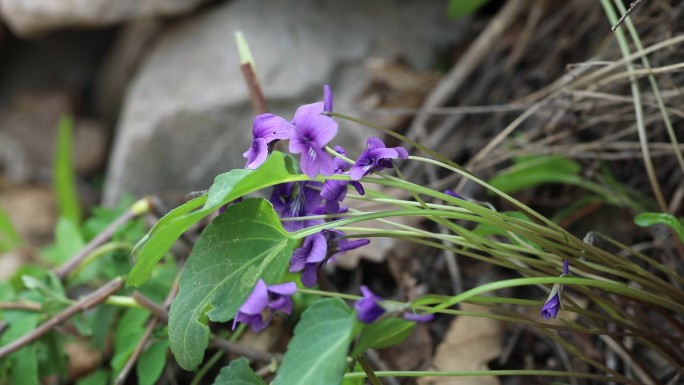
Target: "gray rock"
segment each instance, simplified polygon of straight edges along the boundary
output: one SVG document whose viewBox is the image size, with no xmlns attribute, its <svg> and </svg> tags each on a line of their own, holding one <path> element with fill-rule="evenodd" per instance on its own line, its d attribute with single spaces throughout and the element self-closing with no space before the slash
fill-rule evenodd
<svg viewBox="0 0 684 385">
<path fill-rule="evenodd" d="M 57 29 L 79 27 L 99 27 L 111 25 L 130 19 L 145 17 L 174 15 L 184 13 L 194 9 L 206 0 L 65 0 L 0 0 L 0 7 L 1 15 L 10 29 L 19 36 L 30 37 L 42 34 Z"/>
<path fill-rule="evenodd" d="M 389 58 L 402 56 L 413 69 L 422 70 L 430 67 L 437 52 L 457 39 L 459 26 L 446 18 L 446 1 L 382 1 L 250 0 L 235 0 L 209 10 L 168 30 L 143 64 L 129 88 L 110 160 L 104 199 L 106 204 L 114 204 L 126 191 L 134 195 L 155 194 L 170 198 L 209 188 L 216 174 L 244 165 L 243 153 L 251 141 L 251 123 L 254 115 L 238 65 L 239 61 L 234 41 L 234 31 L 241 30 L 247 38 L 256 60 L 258 73 L 271 111 L 290 119 L 299 104 L 322 100 L 322 84 L 330 83 L 335 93 L 335 110 L 353 113 L 354 99 L 364 87 L 368 75 L 364 69 L 364 61 L 372 57 Z M 341 121 L 341 129 L 336 142 L 360 148 L 374 131 Z"/>
</svg>

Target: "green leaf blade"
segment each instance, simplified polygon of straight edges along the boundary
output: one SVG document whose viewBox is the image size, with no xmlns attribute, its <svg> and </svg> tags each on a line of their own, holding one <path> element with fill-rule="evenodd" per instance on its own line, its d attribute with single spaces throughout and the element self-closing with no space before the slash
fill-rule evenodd
<svg viewBox="0 0 684 385">
<path fill-rule="evenodd" d="M 459 18 L 467 16 L 472 14 L 488 2 L 490 0 L 450 0 L 447 13 L 449 17 L 454 18 Z"/>
<path fill-rule="evenodd" d="M 189 371 L 201 363 L 208 342 L 209 334 L 206 317 L 217 322 L 224 322 L 232 319 L 260 277 L 268 284 L 276 283 L 285 271 L 297 241 L 289 236 L 282 227 L 276 214 L 269 202 L 262 199 L 249 199 L 231 206 L 210 225 L 205 230 L 193 249 L 180 279 L 180 290 L 170 309 L 169 320 L 169 337 L 172 351 L 181 367 Z"/>
<path fill-rule="evenodd" d="M 164 341 L 158 341 L 153 344 L 142 353 L 136 365 L 136 372 L 139 385 L 154 385 L 161 375 L 166 364 L 167 352 L 169 344 L 165 339 Z"/>
<path fill-rule="evenodd" d="M 401 319 L 395 318 L 391 318 L 372 323 L 364 329 L 359 337 L 358 342 L 353 351 L 351 356 L 355 356 L 370 348 L 375 348 L 380 349 L 389 347 L 398 344 L 408 337 L 412 333 L 416 326 L 415 322 L 411 322 Z"/>
<path fill-rule="evenodd" d="M 275 184 L 307 179 L 307 177 L 295 172 L 292 159 L 279 152 L 274 152 L 261 167 L 255 170 L 245 169 L 237 169 L 217 176 L 214 183 L 207 194 L 197 198 L 173 210 L 159 221 L 150 232 L 136 247 L 133 253 L 137 260 L 127 279 L 127 285 L 139 286 L 149 278 L 151 272 L 159 261 L 168 251 L 179 237 L 193 225 L 209 214 L 217 210 L 223 205 L 231 202 L 247 194 Z"/>
<path fill-rule="evenodd" d="M 506 193 L 513 193 L 528 188 L 550 183 L 562 183 L 574 185 L 580 184 L 580 180 L 578 176 L 581 166 L 576 161 L 559 156 L 544 156 L 540 157 L 522 157 L 517 159 L 515 165 L 503 171 L 494 177 L 489 181 L 492 186 Z"/>
<path fill-rule="evenodd" d="M 345 370 L 348 347 L 353 331 L 354 321 L 353 314 L 345 303 L 336 297 L 317 301 L 302 314 L 302 318 L 295 329 L 294 336 L 290 342 L 281 366 L 272 385 L 306 384 L 329 385 L 337 385 L 341 383 Z"/>
<path fill-rule="evenodd" d="M 8 213 L 0 207 L 0 252 L 4 252 L 9 251 L 21 245 L 22 241 L 21 237 L 16 229 L 12 223 Z"/>
<path fill-rule="evenodd" d="M 647 227 L 652 226 L 658 224 L 665 225 L 673 229 L 682 242 L 684 243 L 684 226 L 680 220 L 670 214 L 646 212 L 640 214 L 635 217 L 635 224 L 641 227 Z"/>
<path fill-rule="evenodd" d="M 265 385 L 265 382 L 258 376 L 254 372 L 249 365 L 247 360 L 245 357 L 232 361 L 229 365 L 222 368 L 213 385 Z"/>
<path fill-rule="evenodd" d="M 72 146 L 73 134 L 73 119 L 69 116 L 65 116 L 60 119 L 58 130 L 57 147 L 55 152 L 54 171 L 54 185 L 60 213 L 60 217 L 68 218 L 78 225 L 81 220 L 81 209 L 78 195 L 76 187 L 76 180 L 73 162 L 73 150 Z"/>
</svg>

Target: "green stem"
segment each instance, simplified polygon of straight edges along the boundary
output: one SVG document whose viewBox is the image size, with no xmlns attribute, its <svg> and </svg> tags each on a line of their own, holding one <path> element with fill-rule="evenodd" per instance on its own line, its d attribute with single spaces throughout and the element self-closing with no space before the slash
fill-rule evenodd
<svg viewBox="0 0 684 385">
<path fill-rule="evenodd" d="M 679 312 L 684 312 L 684 305 L 672 301 L 658 296 L 629 287 L 625 285 L 607 281 L 601 281 L 583 278 L 565 277 L 539 277 L 535 278 L 521 278 L 499 281 L 485 284 L 469 290 L 451 298 L 443 303 L 433 308 L 435 310 L 445 309 L 477 295 L 497 290 L 504 288 L 542 284 L 559 284 L 581 286 L 595 287 L 631 298 L 637 299 L 659 305 L 665 308 Z"/>
<path fill-rule="evenodd" d="M 374 372 L 377 377 L 470 377 L 493 376 L 550 376 L 580 378 L 600 380 L 607 382 L 615 381 L 616 377 L 610 377 L 597 374 L 578 372 L 571 372 L 548 370 L 489 370 L 487 371 L 378 371 Z M 365 372 L 351 372 L 344 375 L 345 378 L 366 378 Z M 629 384 L 634 382 L 625 382 Z"/>
<path fill-rule="evenodd" d="M 138 303 L 133 297 L 113 295 L 107 298 L 104 302 L 105 304 L 122 307 L 131 308 L 144 309 L 146 308 Z"/>
<path fill-rule="evenodd" d="M 123 242 L 109 242 L 97 248 L 87 255 L 82 261 L 75 269 L 70 272 L 69 277 L 73 277 L 77 275 L 87 266 L 98 259 L 107 254 L 114 251 L 119 250 L 131 251 L 132 247 L 129 243 Z"/>
<path fill-rule="evenodd" d="M 210 369 L 217 363 L 219 359 L 223 357 L 225 351 L 221 350 L 217 350 L 212 356 L 200 369 L 194 377 L 190 385 L 199 385 L 201 381 Z"/>
</svg>

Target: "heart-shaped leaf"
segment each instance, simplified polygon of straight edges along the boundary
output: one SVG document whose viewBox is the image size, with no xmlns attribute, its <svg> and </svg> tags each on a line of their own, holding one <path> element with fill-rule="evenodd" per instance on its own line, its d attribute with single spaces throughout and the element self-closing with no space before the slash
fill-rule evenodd
<svg viewBox="0 0 684 385">
<path fill-rule="evenodd" d="M 206 323 L 206 317 L 213 321 L 224 322 L 233 318 L 241 305 L 249 295 L 260 277 L 268 284 L 277 283 L 288 266 L 289 259 L 297 242 L 283 228 L 269 201 L 254 198 L 231 206 L 207 227 L 194 247 L 181 275 L 179 292 L 172 304 L 169 315 L 169 336 L 171 349 L 181 367 L 191 371 L 201 363 L 209 339 L 209 329 Z"/>
<path fill-rule="evenodd" d="M 346 358 L 354 323 L 353 314 L 345 303 L 336 297 L 317 301 L 302 314 L 302 318 L 296 327 L 281 366 L 272 385 L 306 384 L 329 385 L 339 385 L 342 381 L 346 365 Z"/>
</svg>

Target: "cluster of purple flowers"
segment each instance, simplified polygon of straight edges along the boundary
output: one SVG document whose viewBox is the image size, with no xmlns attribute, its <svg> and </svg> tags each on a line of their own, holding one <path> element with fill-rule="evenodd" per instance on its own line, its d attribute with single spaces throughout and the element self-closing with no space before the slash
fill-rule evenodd
<svg viewBox="0 0 684 385">
<path fill-rule="evenodd" d="M 281 219 L 286 230 L 292 232 L 324 223 L 323 219 L 301 219 L 297 218 L 346 212 L 347 207 L 341 206 L 350 185 L 362 196 L 365 192 L 359 180 L 370 173 L 392 167 L 392 159 L 408 159 L 407 150 L 401 147 L 388 148 L 381 139 L 373 137 L 368 139 L 366 148 L 353 165 L 340 157 L 332 157 L 326 150 L 326 146 L 337 135 L 338 125 L 329 115 L 332 111 L 333 99 L 330 87 L 326 85 L 324 89 L 324 101 L 305 105 L 297 109 L 291 122 L 270 112 L 255 117 L 252 130 L 253 138 L 251 146 L 243 155 L 247 160 L 246 167 L 254 170 L 265 162 L 274 142 L 280 140 L 289 140 L 289 152 L 300 155 L 300 169 L 312 180 L 317 174 L 326 175 L 340 174 L 349 176 L 349 180 L 328 180 L 323 183 L 312 181 L 286 183 L 275 186 L 269 199 Z M 318 233 L 305 237 L 301 246 L 294 251 L 290 261 L 289 272 L 301 272 L 301 281 L 304 286 L 311 287 L 317 284 L 318 272 L 325 264 L 344 252 L 367 245 L 370 241 L 366 239 L 350 239 L 340 230 L 324 230 Z M 240 308 L 234 320 L 234 327 L 239 322 L 250 324 L 254 331 L 262 330 L 270 321 L 273 312 L 280 311 L 289 314 L 292 306 L 290 296 L 297 290 L 294 283 L 269 286 L 260 280 L 247 300 Z M 335 146 L 334 151 L 346 158 L 346 152 L 341 146 Z M 359 318 L 365 323 L 368 318 L 364 311 L 359 311 Z"/>
</svg>

